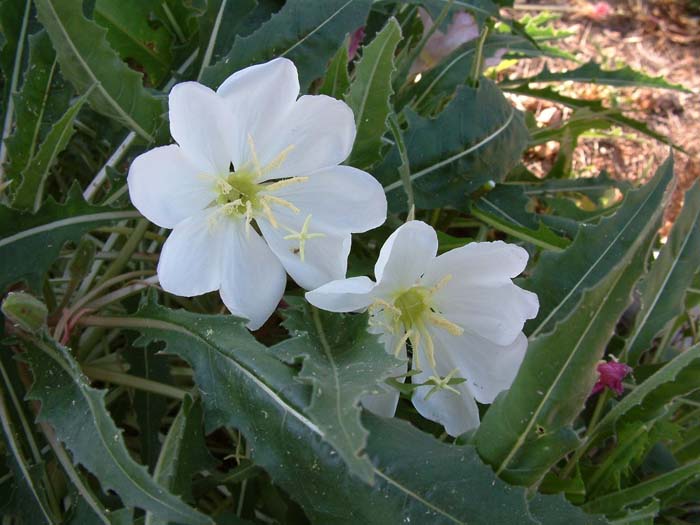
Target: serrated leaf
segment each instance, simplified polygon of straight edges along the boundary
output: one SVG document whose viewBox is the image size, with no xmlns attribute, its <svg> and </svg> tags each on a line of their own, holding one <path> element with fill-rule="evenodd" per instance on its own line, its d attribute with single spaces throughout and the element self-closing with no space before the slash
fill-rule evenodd
<svg viewBox="0 0 700 525">
<path fill-rule="evenodd" d="M 348 69 L 348 64 L 349 60 L 347 43 L 344 42 L 331 60 L 322 84 L 319 89 L 319 94 L 326 95 L 338 99 L 342 99 L 349 88 L 350 83 Z"/>
<path fill-rule="evenodd" d="M 39 19 L 48 32 L 55 47 L 63 76 L 70 82 L 81 95 L 92 89 L 88 100 L 94 110 L 121 123 L 147 141 L 152 142 L 164 111 L 162 99 L 156 98 L 142 86 L 142 75 L 127 66 L 110 46 L 106 38 L 106 30 L 84 16 L 81 3 L 74 0 L 35 0 Z"/>
<path fill-rule="evenodd" d="M 193 400 L 190 396 L 186 396 L 181 407 L 170 428 L 163 443 L 162 449 L 153 476 L 155 481 L 174 494 L 191 497 L 191 478 L 198 471 L 213 468 L 215 462 L 205 447 L 203 429 L 203 414 L 200 400 Z M 151 513 L 147 513 L 145 520 L 145 525 L 167 525 L 166 521 L 160 519 Z"/>
<path fill-rule="evenodd" d="M 81 464 L 95 475 L 104 489 L 114 490 L 126 505 L 151 511 L 163 519 L 185 524 L 198 525 L 212 523 L 209 518 L 191 508 L 154 481 L 148 474 L 146 468 L 133 460 L 125 446 L 122 434 L 109 415 L 104 399 L 107 392 L 90 387 L 69 350 L 46 336 L 40 335 L 25 338 L 26 357 L 34 374 L 34 383 L 27 397 L 42 404 L 37 420 L 48 423 L 54 430 L 58 439 L 71 451 L 75 462 Z"/>
<path fill-rule="evenodd" d="M 88 93 L 73 103 L 65 113 L 52 127 L 36 154 L 22 171 L 22 180 L 14 195 L 12 203 L 15 208 L 24 209 L 34 212 L 38 211 L 43 201 L 45 185 L 51 170 L 59 155 L 67 146 L 74 133 L 74 122 L 83 105 L 87 99 Z"/>
<path fill-rule="evenodd" d="M 627 340 L 624 352 L 629 363 L 636 363 L 644 351 L 650 348 L 653 340 L 666 326 L 683 313 L 686 292 L 693 282 L 694 275 L 700 264 L 700 184 L 696 183 L 686 192 L 683 208 L 674 225 L 666 243 L 660 251 L 650 270 L 640 285 L 640 293 L 641 307 L 638 313 L 635 325 Z"/>
<path fill-rule="evenodd" d="M 546 65 L 539 74 L 524 79 L 512 80 L 505 84 L 515 86 L 533 83 L 574 81 L 572 82 L 584 82 L 622 87 L 646 87 L 672 89 L 681 91 L 689 92 L 684 86 L 667 82 L 663 76 L 652 77 L 642 72 L 633 69 L 628 66 L 614 70 L 603 70 L 599 64 L 591 61 L 575 69 L 559 72 L 551 72 Z"/>
<path fill-rule="evenodd" d="M 393 16 L 369 45 L 363 48 L 362 57 L 355 67 L 355 75 L 345 100 L 354 112 L 357 131 L 356 139 L 348 163 L 361 168 L 368 167 L 380 159 L 381 140 L 387 129 L 387 120 L 392 110 L 390 100 L 393 94 L 392 79 L 394 71 L 394 55 L 398 44 L 401 39 L 401 27 Z"/>
<path fill-rule="evenodd" d="M 442 443 L 399 420 L 386 420 L 366 414 L 363 423 L 370 432 L 366 451 L 374 464 L 376 482 L 372 487 L 350 475 L 338 453 L 325 442 L 323 433 L 305 414 L 302 407 L 308 406 L 312 390 L 297 381 L 294 370 L 286 366 L 250 335 L 243 323 L 228 316 L 210 316 L 167 309 L 149 304 L 132 317 L 117 319 L 122 326 L 135 329 L 143 334 L 139 345 L 154 340 L 165 341 L 167 352 L 181 356 L 193 366 L 195 381 L 201 392 L 205 410 L 205 420 L 208 430 L 224 426 L 236 427 L 244 434 L 252 450 L 254 461 L 267 470 L 275 481 L 300 503 L 313 523 L 328 525 L 365 523 L 369 525 L 404 522 L 477 525 L 538 523 L 529 513 L 524 490 L 501 482 L 478 459 L 472 446 L 459 447 Z M 562 501 L 561 497 L 541 497 L 537 505 L 546 508 L 558 507 L 569 525 L 605 523 L 599 517 L 586 515 Z"/>
<path fill-rule="evenodd" d="M 602 357 L 619 319 L 631 300 L 631 294 L 644 268 L 643 264 L 653 237 L 647 232 L 647 238 L 633 245 L 595 286 L 584 292 L 570 315 L 556 324 L 551 332 L 531 339 L 524 360 L 510 389 L 499 396 L 487 412 L 476 434 L 475 442 L 482 457 L 493 466 L 497 473 L 509 482 L 525 485 L 532 485 L 541 479 L 552 465 L 577 445 L 578 441 L 570 426 L 582 410 L 596 379 L 596 365 Z"/>
<path fill-rule="evenodd" d="M 130 60 L 143 67 L 152 85 L 159 85 L 171 69 L 173 59 L 172 52 L 173 38 L 170 32 L 161 25 L 154 26 L 154 22 L 150 20 L 152 12 L 158 8 L 158 3 L 154 0 L 97 0 L 93 12 L 95 22 L 108 29 L 107 39 L 112 48 L 117 51 L 123 60 Z"/>
<path fill-rule="evenodd" d="M 523 287 L 538 294 L 540 305 L 538 317 L 526 323 L 525 330 L 532 338 L 551 331 L 556 323 L 568 316 L 578 303 L 582 292 L 601 280 L 642 237 L 652 230 L 662 213 L 666 189 L 673 177 L 673 161 L 670 156 L 659 168 L 654 178 L 638 190 L 628 192 L 622 204 L 614 215 L 604 218 L 595 226 L 582 225 L 577 236 L 569 247 L 561 253 L 549 252 L 543 253 L 530 278 L 522 282 Z"/>
<path fill-rule="evenodd" d="M 537 89 L 526 86 L 518 86 L 516 87 L 505 87 L 504 89 L 509 92 L 546 100 L 562 104 L 573 109 L 586 109 L 590 114 L 603 121 L 607 121 L 612 124 L 629 128 L 654 139 L 662 142 L 671 144 L 674 149 L 685 152 L 683 148 L 677 144 L 673 143 L 669 137 L 650 129 L 646 123 L 629 117 L 625 116 L 621 110 L 614 108 L 606 108 L 600 100 L 589 100 L 573 98 L 562 95 L 555 91 L 550 87 Z"/>
<path fill-rule="evenodd" d="M 90 205 L 84 201 L 78 187 L 74 186 L 63 205 L 50 198 L 36 214 L 14 210 L 0 205 L 0 290 L 5 290 L 7 286 L 24 279 L 33 290 L 40 290 L 43 280 L 43 276 L 57 256 L 64 243 L 68 241 L 78 241 L 86 231 L 124 219 L 140 217 L 137 212 L 120 210 Z"/>
<path fill-rule="evenodd" d="M 213 65 L 205 69 L 201 81 L 210 86 L 218 86 L 232 73 L 250 65 L 263 62 L 276 57 L 286 57 L 292 60 L 297 68 L 302 91 L 306 91 L 309 85 L 313 80 L 322 76 L 328 61 L 344 40 L 346 34 L 351 33 L 365 22 L 372 0 L 328 0 L 321 2 L 314 0 L 288 0 L 283 7 L 258 29 L 250 35 L 237 37 L 227 55 Z"/>
<path fill-rule="evenodd" d="M 407 128 L 403 134 L 409 158 L 411 178 L 417 208 L 434 208 L 446 206 L 464 207 L 469 199 L 469 195 L 488 181 L 501 182 L 509 171 L 520 161 L 521 154 L 527 144 L 528 134 L 520 112 L 513 108 L 494 83 L 486 79 L 481 79 L 478 88 L 460 87 L 451 103 L 435 118 L 424 118 L 410 110 L 406 110 Z M 375 174 L 383 184 L 391 209 L 398 210 L 405 208 L 405 199 L 401 190 L 403 186 L 398 170 L 401 160 L 398 150 L 395 146 L 389 153 L 385 162 L 377 166 Z"/>
<path fill-rule="evenodd" d="M 612 432 L 618 420 L 641 421 L 649 419 L 663 407 L 679 396 L 686 395 L 700 389 L 700 384 L 696 381 L 700 370 L 700 345 L 695 345 L 674 358 L 637 386 L 604 415 L 589 437 L 590 442 L 606 436 Z"/>
<path fill-rule="evenodd" d="M 385 351 L 384 345 L 376 337 L 367 332 L 367 315 L 350 316 L 322 312 L 307 304 L 301 303 L 283 312 L 285 319 L 284 325 L 294 337 L 275 346 L 271 351 L 285 361 L 292 363 L 298 359 L 304 360 L 298 378 L 313 387 L 311 401 L 305 412 L 324 434 L 325 438 L 342 457 L 351 473 L 368 482 L 373 481 L 374 469 L 368 458 L 362 454 L 366 444 L 367 432 L 361 423 L 359 401 L 363 394 L 376 390 L 377 386 L 390 376 L 397 365 L 397 361 Z"/>
<path fill-rule="evenodd" d="M 696 479 L 700 474 L 700 460 L 687 464 L 667 473 L 665 473 L 620 491 L 609 493 L 585 504 L 584 508 L 591 512 L 610 513 L 617 513 L 636 503 L 645 502 L 658 495 L 680 486 L 689 479 Z"/>
<path fill-rule="evenodd" d="M 9 160 L 6 170 L 8 178 L 18 179 L 20 174 L 34 156 L 37 149 L 46 136 L 50 128 L 65 112 L 68 107 L 71 93 L 58 72 L 58 65 L 54 50 L 47 33 L 43 30 L 29 37 L 29 60 L 20 91 L 14 97 L 16 115 L 14 131 L 5 141 Z M 19 179 L 13 185 L 19 184 Z"/>
</svg>

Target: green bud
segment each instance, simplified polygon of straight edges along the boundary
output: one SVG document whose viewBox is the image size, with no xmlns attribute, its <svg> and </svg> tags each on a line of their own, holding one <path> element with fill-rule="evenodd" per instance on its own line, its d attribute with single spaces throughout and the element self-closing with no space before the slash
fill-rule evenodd
<svg viewBox="0 0 700 525">
<path fill-rule="evenodd" d="M 35 333 L 45 326 L 47 321 L 48 310 L 45 304 L 38 299 L 24 292 L 10 292 L 2 303 L 1 309 L 3 314 L 10 320 L 27 332 Z"/>
<path fill-rule="evenodd" d="M 71 259 L 68 266 L 69 275 L 75 280 L 82 280 L 87 274 L 93 262 L 95 254 L 95 244 L 87 239 L 82 239 L 80 242 Z"/>
</svg>

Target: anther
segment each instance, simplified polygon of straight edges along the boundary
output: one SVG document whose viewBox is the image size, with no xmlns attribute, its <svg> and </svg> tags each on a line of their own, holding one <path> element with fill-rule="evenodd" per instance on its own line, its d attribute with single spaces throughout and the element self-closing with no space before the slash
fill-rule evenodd
<svg viewBox="0 0 700 525">
<path fill-rule="evenodd" d="M 464 333 L 464 329 L 458 325 L 448 320 L 442 316 L 434 312 L 428 313 L 428 319 L 430 323 L 446 331 L 454 336 L 460 336 Z"/>
</svg>

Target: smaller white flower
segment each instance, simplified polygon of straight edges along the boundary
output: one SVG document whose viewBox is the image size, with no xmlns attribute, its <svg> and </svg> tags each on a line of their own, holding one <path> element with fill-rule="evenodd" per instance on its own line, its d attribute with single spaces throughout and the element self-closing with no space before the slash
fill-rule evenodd
<svg viewBox="0 0 700 525">
<path fill-rule="evenodd" d="M 525 321 L 536 316 L 539 306 L 537 295 L 516 286 L 511 280 L 524 270 L 529 256 L 523 248 L 500 241 L 473 243 L 437 256 L 438 240 L 434 229 L 421 221 L 410 221 L 398 228 L 385 243 L 375 266 L 376 283 L 364 276 L 330 282 L 306 294 L 307 300 L 317 307 L 334 312 L 350 312 L 369 308 L 371 332 L 382 334 L 387 351 L 405 359 L 407 341 L 412 348 L 412 383 L 422 385 L 413 391 L 412 401 L 417 410 L 425 417 L 442 424 L 450 435 L 457 436 L 480 424 L 476 402 L 491 403 L 499 392 L 510 387 L 526 352 L 527 340 L 522 330 Z M 393 390 L 364 397 L 362 402 L 365 407 L 380 415 L 394 416 L 399 393 Z M 396 376 L 404 376 L 408 370 L 405 364 L 396 369 Z"/>
<path fill-rule="evenodd" d="M 135 158 L 128 175 L 129 194 L 135 207 L 154 224 L 173 230 L 162 249 L 157 271 L 162 288 L 175 295 L 192 296 L 218 290 L 227 308 L 234 314 L 249 319 L 248 328 L 257 330 L 275 310 L 285 290 L 287 272 L 305 290 L 345 276 L 352 234 L 380 226 L 386 219 L 386 198 L 380 183 L 369 174 L 353 167 L 340 165 L 352 151 L 356 130 L 352 111 L 344 102 L 324 96 L 300 96 L 297 70 L 291 61 L 281 58 L 235 72 L 215 91 L 195 82 L 178 83 L 169 94 L 170 131 L 177 144 L 155 148 Z"/>
</svg>

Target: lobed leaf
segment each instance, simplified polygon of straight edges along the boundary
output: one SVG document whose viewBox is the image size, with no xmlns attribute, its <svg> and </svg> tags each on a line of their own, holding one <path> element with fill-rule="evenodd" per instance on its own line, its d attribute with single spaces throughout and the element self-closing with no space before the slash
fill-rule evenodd
<svg viewBox="0 0 700 525">
<path fill-rule="evenodd" d="M 58 438 L 72 452 L 74 461 L 81 464 L 95 475 L 104 489 L 114 490 L 119 495 L 126 506 L 132 506 L 153 512 L 162 519 L 184 524 L 197 525 L 212 523 L 209 518 L 191 508 L 154 481 L 143 466 L 136 463 L 131 457 L 125 445 L 122 433 L 111 418 L 105 404 L 106 392 L 90 387 L 69 350 L 46 336 L 40 335 L 25 338 L 26 357 L 34 374 L 34 384 L 27 397 L 42 403 L 37 421 L 48 423 L 54 430 Z"/>
<path fill-rule="evenodd" d="M 318 93 L 338 99 L 343 99 L 350 85 L 350 81 L 348 71 L 348 48 L 345 42 L 338 50 L 331 60 L 322 84 L 319 88 Z"/>
</svg>

